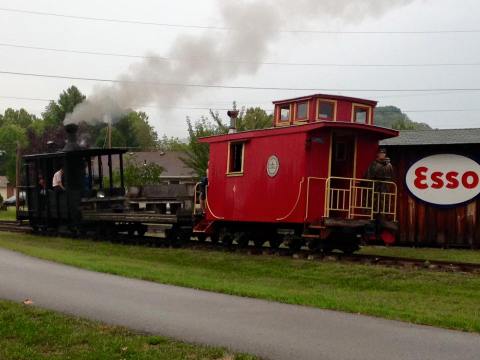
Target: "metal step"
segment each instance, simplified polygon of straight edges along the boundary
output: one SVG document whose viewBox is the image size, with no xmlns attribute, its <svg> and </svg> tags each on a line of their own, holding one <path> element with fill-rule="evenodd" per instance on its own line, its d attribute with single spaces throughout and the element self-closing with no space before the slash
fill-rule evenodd
<svg viewBox="0 0 480 360">
<path fill-rule="evenodd" d="M 319 234 L 303 234 L 302 237 L 305 238 L 319 239 L 321 238 Z"/>
<path fill-rule="evenodd" d="M 308 227 L 309 229 L 313 229 L 317 230 L 326 229 L 326 227 L 325 226 L 320 224 L 315 224 L 317 225 L 309 225 Z"/>
<path fill-rule="evenodd" d="M 203 220 L 193 228 L 193 233 L 198 233 L 202 234 L 207 233 L 210 229 L 214 222 L 212 221 Z"/>
</svg>

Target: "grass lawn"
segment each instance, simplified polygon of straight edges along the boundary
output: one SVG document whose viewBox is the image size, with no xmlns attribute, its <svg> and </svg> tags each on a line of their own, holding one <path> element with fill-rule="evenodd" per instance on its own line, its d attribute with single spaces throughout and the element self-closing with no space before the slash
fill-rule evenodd
<svg viewBox="0 0 480 360">
<path fill-rule="evenodd" d="M 12 221 L 16 220 L 16 210 L 15 206 L 14 206 L 7 207 L 7 210 L 0 210 L 0 221 L 4 221 L 9 220 L 7 221 Z"/>
<path fill-rule="evenodd" d="M 427 260 L 449 261 L 454 262 L 476 263 L 480 265 L 480 251 L 476 250 L 439 249 L 423 248 L 392 247 L 372 246 L 367 246 L 361 248 L 360 254 L 377 255 L 399 257 Z"/>
<path fill-rule="evenodd" d="M 135 334 L 123 328 L 110 326 L 63 315 L 29 306 L 0 301 L 0 359 L 16 360 L 65 359 L 97 360 L 130 359 L 140 360 L 153 359 L 177 360 L 190 359 L 252 360 L 255 358 L 247 355 L 232 355 L 223 349 L 182 343 L 162 337 Z"/>
<path fill-rule="evenodd" d="M 20 234 L 0 233 L 0 246 L 38 257 L 92 270 L 158 282 L 289 303 L 367 314 L 381 317 L 462 330 L 480 332 L 480 276 L 471 274 L 450 273 L 355 264 L 344 264 L 333 262 L 316 262 L 269 256 L 253 256 L 222 252 L 197 251 L 189 249 L 161 249 L 57 238 L 38 237 Z"/>
</svg>

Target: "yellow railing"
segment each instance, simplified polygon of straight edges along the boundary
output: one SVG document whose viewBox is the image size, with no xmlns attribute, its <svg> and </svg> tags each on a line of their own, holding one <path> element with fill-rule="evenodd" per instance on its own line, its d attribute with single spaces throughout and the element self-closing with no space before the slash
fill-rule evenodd
<svg viewBox="0 0 480 360">
<path fill-rule="evenodd" d="M 374 219 L 376 214 L 380 214 L 388 217 L 396 222 L 397 187 L 395 182 L 353 178 L 335 177 L 326 178 L 326 185 L 325 212 L 324 210 L 325 217 L 332 217 L 332 211 L 338 215 L 344 214 L 347 219 L 357 219 L 361 218 L 368 219 Z"/>
<path fill-rule="evenodd" d="M 199 199 L 200 192 L 199 188 L 201 184 L 202 183 L 198 182 L 195 184 L 194 193 L 194 197 L 192 210 L 194 215 L 196 214 L 198 209 L 200 208 L 200 204 Z"/>
</svg>

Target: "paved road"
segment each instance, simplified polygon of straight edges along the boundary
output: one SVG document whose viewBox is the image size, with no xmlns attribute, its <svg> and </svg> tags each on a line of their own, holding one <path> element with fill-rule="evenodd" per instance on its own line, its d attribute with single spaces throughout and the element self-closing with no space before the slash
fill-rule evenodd
<svg viewBox="0 0 480 360">
<path fill-rule="evenodd" d="M 480 359 L 480 336 L 466 333 L 445 330 L 368 317 L 231 296 L 135 280 L 87 271 L 40 260 L 9 251 L 0 249 L 0 298 L 18 301 L 31 297 L 37 306 L 80 316 L 188 341 L 229 347 L 234 350 L 253 353 L 268 359 L 300 360 L 305 359 L 352 359 L 356 360 L 369 359 L 414 359 L 425 360 Z"/>
</svg>

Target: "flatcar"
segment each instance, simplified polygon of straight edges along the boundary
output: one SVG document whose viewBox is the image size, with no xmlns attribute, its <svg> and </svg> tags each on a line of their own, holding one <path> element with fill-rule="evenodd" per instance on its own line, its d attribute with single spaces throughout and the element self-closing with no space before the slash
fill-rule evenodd
<svg viewBox="0 0 480 360">
<path fill-rule="evenodd" d="M 209 144 L 210 154 L 205 217 L 194 227 L 194 233 L 200 237 L 207 237 L 225 244 L 233 243 L 246 244 L 251 240 L 259 247 L 267 241 L 273 249 L 284 243 L 294 250 L 306 245 L 310 248 L 326 251 L 338 249 L 348 253 L 355 251 L 362 240 L 379 239 L 391 243 L 395 239 L 397 194 L 395 182 L 390 179 L 368 179 L 365 175 L 370 164 L 375 158 L 380 140 L 396 136 L 398 131 L 375 126 L 373 113 L 377 102 L 356 98 L 319 94 L 274 102 L 275 107 L 273 128 L 239 132 L 235 130 L 236 112 L 231 112 L 231 128 L 229 134 L 202 138 L 201 142 Z"/>
</svg>

